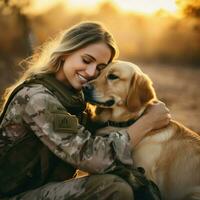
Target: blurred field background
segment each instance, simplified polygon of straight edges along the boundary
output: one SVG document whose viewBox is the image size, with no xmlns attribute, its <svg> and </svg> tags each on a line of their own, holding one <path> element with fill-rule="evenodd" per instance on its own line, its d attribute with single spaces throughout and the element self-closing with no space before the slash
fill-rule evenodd
<svg viewBox="0 0 200 200">
<path fill-rule="evenodd" d="M 200 0 L 112 0 L 108 1 L 104 0 L 0 0 L 0 95 L 2 95 L 5 88 L 13 83 L 23 71 L 25 66 L 20 65 L 21 61 L 29 56 L 44 42 L 53 37 L 58 33 L 74 24 L 84 20 L 96 20 L 104 23 L 114 36 L 118 44 L 120 51 L 119 59 L 131 61 L 139 65 L 150 77 L 153 81 L 159 98 L 167 104 L 171 111 L 173 118 L 181 122 L 187 126 L 200 133 L 200 29 Z"/>
</svg>

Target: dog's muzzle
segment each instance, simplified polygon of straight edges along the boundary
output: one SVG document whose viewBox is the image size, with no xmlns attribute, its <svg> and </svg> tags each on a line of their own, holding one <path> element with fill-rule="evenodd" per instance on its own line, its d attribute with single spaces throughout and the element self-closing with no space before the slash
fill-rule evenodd
<svg viewBox="0 0 200 200">
<path fill-rule="evenodd" d="M 112 107 L 110 106 L 114 105 L 115 101 L 114 99 L 110 99 L 104 102 L 97 101 L 94 94 L 95 89 L 93 85 L 88 83 L 89 84 L 85 84 L 83 87 L 83 91 L 85 99 L 85 101 L 86 101 L 92 104 L 97 105 L 108 107 Z"/>
<path fill-rule="evenodd" d="M 90 101 L 88 100 L 93 99 L 94 86 L 91 84 L 88 83 L 83 86 L 83 91 L 85 98 L 86 101 Z"/>
</svg>

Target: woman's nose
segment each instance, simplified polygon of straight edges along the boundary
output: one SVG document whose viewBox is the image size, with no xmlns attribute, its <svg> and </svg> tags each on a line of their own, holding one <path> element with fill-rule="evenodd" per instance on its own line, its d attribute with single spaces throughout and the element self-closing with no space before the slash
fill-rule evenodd
<svg viewBox="0 0 200 200">
<path fill-rule="evenodd" d="M 85 72 L 89 75 L 88 76 L 92 77 L 96 75 L 96 65 L 88 65 Z"/>
</svg>

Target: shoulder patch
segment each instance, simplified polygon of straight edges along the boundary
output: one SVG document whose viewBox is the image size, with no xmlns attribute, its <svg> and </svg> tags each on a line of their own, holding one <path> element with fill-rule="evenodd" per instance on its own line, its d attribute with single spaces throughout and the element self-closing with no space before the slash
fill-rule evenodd
<svg viewBox="0 0 200 200">
<path fill-rule="evenodd" d="M 77 133 L 78 129 L 78 121 L 77 117 L 66 112 L 67 113 L 55 113 L 54 115 L 53 124 L 53 128 L 55 132 L 64 132 Z"/>
</svg>

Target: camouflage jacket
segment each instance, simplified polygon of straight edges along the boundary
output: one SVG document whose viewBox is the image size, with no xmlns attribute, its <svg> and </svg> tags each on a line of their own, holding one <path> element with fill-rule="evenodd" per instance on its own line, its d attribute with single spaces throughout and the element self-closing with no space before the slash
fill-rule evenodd
<svg viewBox="0 0 200 200">
<path fill-rule="evenodd" d="M 78 168 L 90 173 L 105 173 L 114 169 L 118 162 L 128 165 L 133 165 L 132 161 L 130 140 L 127 133 L 124 131 L 112 132 L 105 137 L 97 136 L 86 130 L 84 126 L 79 123 L 77 117 L 71 113 L 66 109 L 52 92 L 42 85 L 38 84 L 33 84 L 23 88 L 15 95 L 8 108 L 1 125 L 2 130 L 0 139 L 0 149 L 7 142 L 7 147 L 24 145 L 24 148 L 14 148 L 12 152 L 12 148 L 8 148 L 8 153 L 0 164 L 1 170 L 0 177 L 9 173 L 15 174 L 10 178 L 10 182 L 25 174 L 26 178 L 19 181 L 23 182 L 23 190 L 27 188 L 33 188 L 44 183 L 44 180 L 38 183 L 38 179 L 45 174 L 45 180 L 48 181 L 52 179 L 48 178 L 50 169 L 46 170 L 40 169 L 48 166 L 44 163 L 48 161 L 49 157 L 53 157 L 53 167 L 64 165 L 66 176 L 60 175 L 63 180 L 72 176 L 72 168 Z M 72 96 L 73 102 L 75 104 L 82 102 L 84 105 L 84 100 L 80 101 L 76 101 L 76 99 L 80 98 L 80 92 L 74 92 L 74 96 Z M 15 157 L 19 154 L 27 159 L 25 163 Z M 38 159 L 41 154 L 48 154 L 48 159 Z M 1 192 L 1 186 L 5 183 L 0 183 L 0 194 Z M 59 174 L 59 166 L 58 169 L 55 173 Z M 79 98 L 73 98 L 77 96 Z M 41 170 L 38 172 L 38 168 Z M 13 186 L 14 188 L 18 186 Z"/>
</svg>

